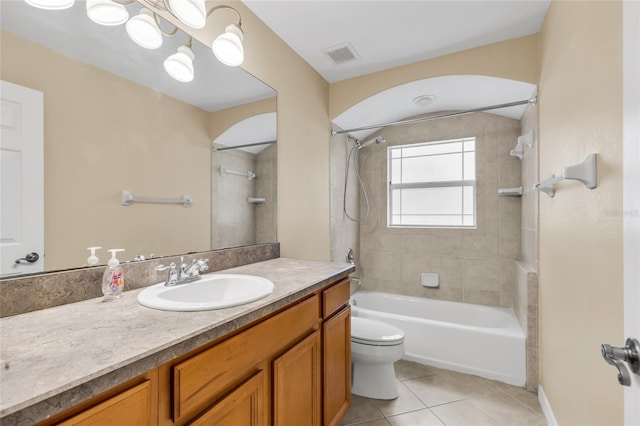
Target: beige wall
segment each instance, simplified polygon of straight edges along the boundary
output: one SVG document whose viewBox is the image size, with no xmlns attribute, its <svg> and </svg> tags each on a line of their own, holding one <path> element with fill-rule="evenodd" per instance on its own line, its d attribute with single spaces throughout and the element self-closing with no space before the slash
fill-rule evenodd
<svg viewBox="0 0 640 426">
<path fill-rule="evenodd" d="M 211 141 L 214 141 L 227 130 L 234 125 L 245 119 L 258 115 L 277 111 L 276 98 L 275 95 L 273 98 L 267 99 L 217 111 L 210 113 L 208 128 L 208 134 Z"/>
<path fill-rule="evenodd" d="M 373 145 L 360 152 L 360 171 L 371 202 L 371 214 L 360 222 L 360 252 L 358 265 L 363 288 L 400 294 L 496 306 L 512 307 L 514 294 L 514 260 L 519 256 L 520 240 L 520 197 L 498 197 L 498 189 L 520 186 L 520 160 L 509 155 L 520 133 L 520 121 L 486 113 L 470 115 L 385 128 L 370 137 L 381 134 L 387 141 L 385 145 Z M 476 136 L 476 181 L 477 229 L 429 228 L 387 228 L 387 146 L 452 139 Z M 440 278 L 440 288 L 426 289 L 420 284 L 422 271 L 438 273 Z M 361 214 L 364 218 L 364 200 L 360 198 Z"/>
<path fill-rule="evenodd" d="M 528 36 L 488 45 L 403 66 L 341 81 L 330 85 L 330 118 L 335 118 L 352 106 L 365 99 L 377 93 L 396 86 L 414 81 L 438 76 L 470 74 L 497 77 L 537 84 L 538 72 L 538 34 Z"/>
<path fill-rule="evenodd" d="M 209 249 L 210 221 L 210 140 L 207 134 L 208 113 L 191 106 L 10 34 L 2 31 L 1 42 L 1 79 L 44 92 L 45 216 L 45 266 L 47 270 L 81 266 L 88 256 L 86 247 L 99 245 L 105 248 L 97 254 L 103 264 L 107 259 L 106 248 L 123 248 L 127 250 L 120 258 L 126 261 L 139 253 L 160 255 Z M 137 204 L 127 207 L 120 206 L 120 190 L 128 190 L 139 196 L 176 197 L 186 193 L 193 198 L 193 205 L 188 208 L 177 205 Z"/>
<path fill-rule="evenodd" d="M 540 267 L 540 353 L 541 383 L 560 425 L 606 425 L 623 424 L 623 388 L 617 384 L 615 369 L 603 361 L 599 349 L 600 343 L 623 342 L 622 218 L 606 212 L 622 210 L 622 9 L 620 1 L 584 2 L 553 1 L 549 9 L 541 32 L 541 65 L 539 91 L 540 161 L 540 177 L 561 173 L 562 168 L 582 161 L 590 153 L 598 153 L 598 188 L 590 191 L 578 182 L 563 182 L 558 185 L 555 198 L 540 194 Z"/>
</svg>

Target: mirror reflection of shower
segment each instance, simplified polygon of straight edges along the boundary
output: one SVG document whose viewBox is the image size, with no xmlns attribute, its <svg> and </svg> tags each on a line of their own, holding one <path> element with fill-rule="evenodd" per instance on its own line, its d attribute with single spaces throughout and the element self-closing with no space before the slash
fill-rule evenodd
<svg viewBox="0 0 640 426">
<path fill-rule="evenodd" d="M 357 138 L 347 135 L 347 144 L 350 142 L 354 142 L 354 146 L 350 150 L 347 159 L 345 173 L 345 177 L 343 197 L 343 211 L 345 216 L 349 219 L 355 222 L 359 222 L 367 218 L 370 213 L 370 204 L 366 190 L 359 171 L 359 151 L 375 143 L 377 145 L 385 143 L 387 141 L 381 136 L 372 138 L 365 142 L 361 143 Z M 360 188 L 362 189 L 366 207 L 366 212 L 364 216 L 359 218 L 355 217 L 360 215 L 350 215 L 348 211 L 346 203 L 347 195 L 347 182 L 348 184 L 350 165 L 353 157 L 354 168 Z"/>
</svg>

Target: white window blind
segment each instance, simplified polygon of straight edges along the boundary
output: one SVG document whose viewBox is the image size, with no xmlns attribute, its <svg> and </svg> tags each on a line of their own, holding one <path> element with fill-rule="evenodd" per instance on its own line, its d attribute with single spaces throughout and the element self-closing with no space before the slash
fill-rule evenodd
<svg viewBox="0 0 640 426">
<path fill-rule="evenodd" d="M 388 226 L 447 227 L 476 227 L 476 178 L 475 155 L 475 137 L 459 139 L 388 147 L 388 179 L 389 183 L 388 196 Z"/>
</svg>

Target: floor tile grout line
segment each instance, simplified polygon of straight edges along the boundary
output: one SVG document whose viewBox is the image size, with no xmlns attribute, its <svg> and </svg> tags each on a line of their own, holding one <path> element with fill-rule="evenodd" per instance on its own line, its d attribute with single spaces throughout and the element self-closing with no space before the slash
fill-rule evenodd
<svg viewBox="0 0 640 426">
<path fill-rule="evenodd" d="M 433 408 L 464 401 L 468 401 L 477 409 L 499 425 L 503 425 L 490 412 L 476 404 L 476 400 L 491 395 L 499 394 L 508 396 L 510 401 L 518 401 L 515 405 L 521 409 L 525 408 L 523 411 L 533 415 L 539 415 L 540 413 L 525 402 L 511 395 L 505 387 L 501 383 L 497 383 L 493 380 L 470 374 L 444 370 L 433 374 L 427 374 L 409 378 L 401 379 L 396 377 L 399 383 L 425 407 L 413 409 L 407 411 L 389 414 L 385 414 L 380 408 L 374 405 L 374 407 L 381 417 L 374 419 L 360 421 L 356 423 L 351 423 L 343 426 L 356 426 L 384 419 L 386 424 L 391 426 L 391 418 L 419 411 L 427 410 L 438 419 L 438 421 L 446 426 L 444 420 L 437 415 Z M 467 396 L 440 404 L 430 406 L 415 393 L 407 384 L 407 382 L 442 375 L 448 375 L 453 373 L 473 377 L 473 381 L 479 379 L 490 388 L 490 392 L 485 394 L 474 396 Z M 514 386 L 514 388 L 523 389 L 527 389 Z"/>
<path fill-rule="evenodd" d="M 498 387 L 499 390 L 510 398 L 514 400 L 519 404 L 527 409 L 531 412 L 535 414 L 540 414 L 535 410 L 525 403 L 521 401 L 517 398 L 513 396 L 505 390 Z"/>
<path fill-rule="evenodd" d="M 433 411 L 430 409 L 429 409 L 434 416 L 445 426 L 447 426 L 446 422 Z"/>
<path fill-rule="evenodd" d="M 501 422 L 492 415 L 482 408 L 476 404 L 474 403 L 473 399 L 469 399 L 469 402 L 479 410 L 485 414 L 493 420 L 499 425 L 503 426 L 503 423 Z"/>
</svg>

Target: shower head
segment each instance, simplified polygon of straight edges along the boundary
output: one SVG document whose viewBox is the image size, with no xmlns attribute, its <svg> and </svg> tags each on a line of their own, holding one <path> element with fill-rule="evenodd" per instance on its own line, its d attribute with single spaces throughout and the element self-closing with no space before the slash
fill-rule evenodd
<svg viewBox="0 0 640 426">
<path fill-rule="evenodd" d="M 375 144 L 382 144 L 386 142 L 386 141 L 382 136 L 378 136 L 378 137 L 369 140 L 363 143 L 358 145 L 358 150 L 362 149 L 367 147 L 375 142 Z"/>
</svg>

